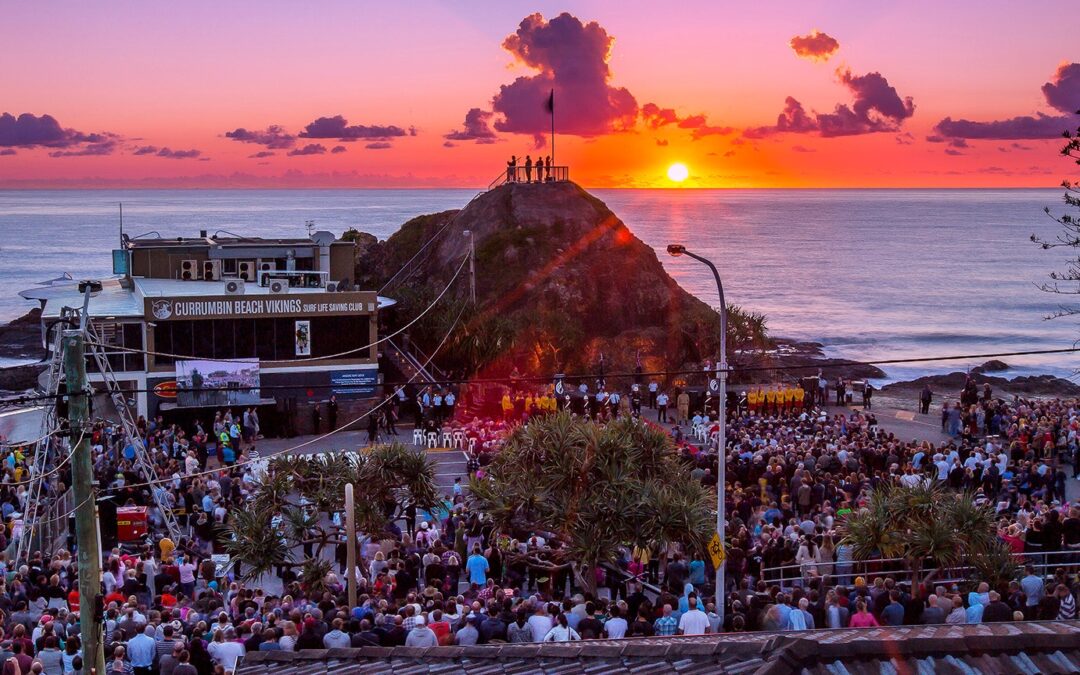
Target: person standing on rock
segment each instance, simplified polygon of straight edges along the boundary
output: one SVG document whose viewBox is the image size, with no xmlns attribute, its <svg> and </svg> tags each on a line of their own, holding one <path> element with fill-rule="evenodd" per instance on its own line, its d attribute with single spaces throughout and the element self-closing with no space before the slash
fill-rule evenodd
<svg viewBox="0 0 1080 675">
<path fill-rule="evenodd" d="M 526 183 L 532 183 L 532 169 L 533 163 L 530 156 L 527 154 L 525 164 Z"/>
<path fill-rule="evenodd" d="M 548 156 L 544 158 L 543 164 L 545 171 L 546 176 L 545 180 L 549 182 L 551 181 L 551 158 L 552 157 Z"/>
<path fill-rule="evenodd" d="M 933 394 L 929 384 L 930 383 L 926 383 L 920 394 L 920 398 L 921 414 L 929 414 L 930 406 L 933 398 Z"/>
<path fill-rule="evenodd" d="M 516 173 L 517 161 L 516 156 L 512 156 L 510 160 L 507 163 L 507 169 L 506 182 L 511 183 L 516 182 Z"/>
</svg>

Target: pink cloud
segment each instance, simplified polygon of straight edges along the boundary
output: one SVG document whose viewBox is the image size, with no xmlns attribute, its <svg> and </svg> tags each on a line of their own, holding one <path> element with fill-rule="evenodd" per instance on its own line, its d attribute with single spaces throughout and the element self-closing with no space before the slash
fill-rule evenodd
<svg viewBox="0 0 1080 675">
<path fill-rule="evenodd" d="M 293 147 L 296 141 L 296 136 L 286 132 L 280 125 L 271 125 L 262 131 L 256 130 L 249 130 L 242 127 L 224 133 L 226 137 L 238 142 L 263 145 L 268 149 L 287 149 Z"/>
<path fill-rule="evenodd" d="M 1051 81 L 1044 83 L 1041 89 L 1048 105 L 1065 115 L 1050 115 L 1039 112 L 1033 116 L 1027 115 L 992 121 L 976 121 L 946 117 L 933 128 L 939 136 L 972 139 L 1014 140 L 1052 139 L 1061 136 L 1062 132 L 1075 126 L 1076 120 L 1072 113 L 1080 111 L 1080 62 L 1060 65 Z"/>
<path fill-rule="evenodd" d="M 708 123 L 707 117 L 703 114 L 691 115 L 681 119 L 673 108 L 663 108 L 653 103 L 647 103 L 641 107 L 641 118 L 646 127 L 656 129 L 673 124 L 680 128 L 691 130 L 691 136 L 694 141 L 710 135 L 726 135 L 734 132 L 734 128 L 727 126 L 715 126 Z"/>
<path fill-rule="evenodd" d="M 137 147 L 132 153 L 133 155 L 142 156 L 150 155 L 163 158 L 174 159 L 193 159 L 198 158 L 202 154 L 200 150 L 195 149 L 187 150 L 173 150 L 167 147 L 157 148 L 159 147 L 150 145 Z"/>
<path fill-rule="evenodd" d="M 541 145 L 551 120 L 544 105 L 553 89 L 557 128 L 561 133 L 589 137 L 630 129 L 634 126 L 638 111 L 636 99 L 627 89 L 610 85 L 611 74 L 608 64 L 613 38 L 596 22 L 585 23 L 568 13 L 563 13 L 547 22 L 539 12 L 524 18 L 515 33 L 504 39 L 503 47 L 522 63 L 538 72 L 533 75 L 519 77 L 510 84 L 502 85 L 492 101 L 492 110 L 503 117 L 493 123 L 497 131 L 535 135 Z"/>
<path fill-rule="evenodd" d="M 467 112 L 462 130 L 452 131 L 443 137 L 448 141 L 474 141 L 479 144 L 488 144 L 496 142 L 497 134 L 490 128 L 490 121 L 494 114 L 479 108 L 472 108 Z"/>
<path fill-rule="evenodd" d="M 108 133 L 85 133 L 69 128 L 62 127 L 52 115 L 44 114 L 39 117 L 29 113 L 23 113 L 17 117 L 9 113 L 2 113 L 0 117 L 0 147 L 15 147 L 32 148 L 36 147 L 67 148 L 84 144 L 103 144 L 117 138 L 117 135 Z"/>
<path fill-rule="evenodd" d="M 318 155 L 325 154 L 327 151 L 326 147 L 321 144 L 309 144 L 304 147 L 295 149 L 290 151 L 286 156 L 299 156 Z"/>
<path fill-rule="evenodd" d="M 745 136 L 751 138 L 761 138 L 778 133 L 817 133 L 824 137 L 845 136 L 899 130 L 904 121 L 913 115 L 915 107 L 911 96 L 903 98 L 878 71 L 859 76 L 852 74 L 849 69 L 837 72 L 841 83 L 847 87 L 854 99 L 851 104 L 837 104 L 832 112 L 808 114 L 798 100 L 790 96 L 786 98 L 784 109 L 773 126 L 751 128 L 744 131 Z"/>
</svg>

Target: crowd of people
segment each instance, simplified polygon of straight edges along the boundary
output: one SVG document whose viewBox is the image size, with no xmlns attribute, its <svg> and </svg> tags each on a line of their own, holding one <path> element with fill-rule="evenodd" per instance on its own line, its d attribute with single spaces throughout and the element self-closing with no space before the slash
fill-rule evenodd
<svg viewBox="0 0 1080 675">
<path fill-rule="evenodd" d="M 151 486 L 134 465 L 133 451 L 119 426 L 99 421 L 91 432 L 96 484 L 118 504 L 147 504 L 151 532 L 164 533 L 164 519 L 147 496 L 151 489 L 174 511 L 184 536 L 119 546 L 103 554 L 104 622 L 109 673 L 200 675 L 228 672 L 245 652 L 373 645 L 458 645 L 755 630 L 798 630 L 810 628 L 1075 617 L 1080 556 L 1080 508 L 1067 502 L 1065 466 L 1080 450 L 1080 404 L 1071 400 L 1026 401 L 963 394 L 960 428 L 952 440 L 935 443 L 904 440 L 885 430 L 869 410 L 825 412 L 815 406 L 823 400 L 796 386 L 789 406 L 785 388 L 752 388 L 730 408 L 726 467 L 728 512 L 727 598 L 723 621 L 712 604 L 712 563 L 676 543 L 661 549 L 624 549 L 615 565 L 598 573 L 593 593 L 563 570 L 543 567 L 552 549 L 541 532 L 512 538 L 471 506 L 459 480 L 446 498 L 447 508 L 364 538 L 358 575 L 360 601 L 350 607 L 343 592 L 349 571 L 342 566 L 315 586 L 286 576 L 278 589 L 238 582 L 209 557 L 222 549 L 217 530 L 243 505 L 259 478 L 251 452 L 259 437 L 252 416 L 222 410 L 207 428 L 197 423 L 187 430 L 158 418 L 138 422 L 158 478 Z M 885 482 L 910 483 L 935 479 L 978 494 L 1000 517 L 1000 536 L 1024 562 L 1060 561 L 1060 565 L 1033 567 L 1006 588 L 953 582 L 914 590 L 901 571 L 856 568 L 852 550 L 839 533 L 844 514 L 860 508 L 869 491 Z M 686 459 L 689 479 L 717 485 L 717 455 L 684 433 L 691 422 L 715 428 L 707 397 L 643 382 L 618 391 L 603 385 L 509 394 L 499 402 L 504 419 L 455 416 L 446 392 L 425 392 L 417 398 L 420 425 L 433 421 L 473 437 L 487 454 L 495 453 L 512 426 L 559 408 L 602 422 L 625 414 L 671 431 Z M 69 550 L 34 552 L 29 560 L 14 561 L 11 545 L 0 558 L 0 608 L 4 629 L 0 652 L 5 674 L 85 672 L 79 642 L 77 572 Z M 27 478 L 32 458 L 8 447 L 0 467 L 4 546 L 21 533 L 28 503 Z M 71 480 L 67 466 L 47 478 L 44 490 L 58 495 Z M 942 418 L 950 425 L 956 406 L 946 401 Z"/>
</svg>

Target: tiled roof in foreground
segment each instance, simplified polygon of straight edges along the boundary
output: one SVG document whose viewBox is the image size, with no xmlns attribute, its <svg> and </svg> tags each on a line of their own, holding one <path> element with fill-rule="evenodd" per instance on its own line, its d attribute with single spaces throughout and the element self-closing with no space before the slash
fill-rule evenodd
<svg viewBox="0 0 1080 675">
<path fill-rule="evenodd" d="M 949 625 L 772 633 L 749 633 L 694 637 L 645 638 L 537 644 L 503 644 L 473 647 L 332 649 L 297 652 L 256 652 L 245 657 L 236 675 L 353 675 L 385 673 L 416 675 L 463 673 L 482 675 L 541 673 L 568 675 L 583 673 L 619 673 L 647 675 L 663 673 L 736 673 L 757 675 L 899 673 L 1031 674 L 1080 673 L 1080 622 L 1031 622 L 972 625 Z"/>
</svg>

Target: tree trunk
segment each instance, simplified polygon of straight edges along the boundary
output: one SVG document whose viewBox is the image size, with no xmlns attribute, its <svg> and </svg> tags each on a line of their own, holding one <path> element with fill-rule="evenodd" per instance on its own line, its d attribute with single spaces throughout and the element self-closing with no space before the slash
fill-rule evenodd
<svg viewBox="0 0 1080 675">
<path fill-rule="evenodd" d="M 577 579 L 579 584 L 587 594 L 591 594 L 592 597 L 596 597 L 597 588 L 596 583 L 596 566 L 591 564 L 583 566 L 576 564 L 572 564 L 572 568 L 574 575 Z"/>
<path fill-rule="evenodd" d="M 921 589 L 923 581 L 921 574 L 923 565 L 922 564 L 922 560 L 914 561 L 909 561 L 912 572 L 912 597 L 915 599 L 921 599 Z"/>
</svg>

